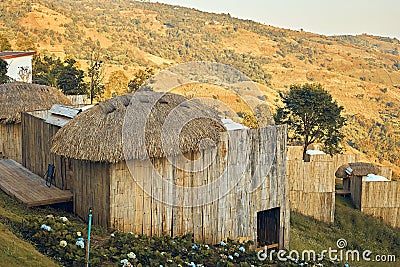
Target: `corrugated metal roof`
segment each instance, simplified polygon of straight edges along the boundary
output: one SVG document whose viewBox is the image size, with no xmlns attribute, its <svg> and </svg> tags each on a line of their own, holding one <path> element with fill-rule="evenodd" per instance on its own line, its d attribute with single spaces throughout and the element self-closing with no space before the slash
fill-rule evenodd
<svg viewBox="0 0 400 267">
<path fill-rule="evenodd" d="M 224 118 L 226 119 L 221 119 L 221 123 L 222 122 L 224 127 L 229 131 L 236 130 L 240 130 L 247 129 L 249 128 L 243 125 L 244 124 L 237 123 L 230 119 L 228 119 Z"/>
<path fill-rule="evenodd" d="M 72 107 L 55 104 L 55 106 L 54 104 L 50 110 L 50 113 L 56 115 L 63 116 L 61 117 L 73 118 L 79 113 L 81 112 L 81 109 Z"/>
<path fill-rule="evenodd" d="M 67 124 L 70 120 L 76 117 L 79 113 L 92 107 L 93 105 L 84 106 L 79 108 L 66 106 L 56 104 L 55 103 L 50 110 L 46 110 L 27 112 L 30 114 L 38 118 L 39 118 L 43 119 L 46 123 L 57 126 L 62 127 Z"/>
</svg>

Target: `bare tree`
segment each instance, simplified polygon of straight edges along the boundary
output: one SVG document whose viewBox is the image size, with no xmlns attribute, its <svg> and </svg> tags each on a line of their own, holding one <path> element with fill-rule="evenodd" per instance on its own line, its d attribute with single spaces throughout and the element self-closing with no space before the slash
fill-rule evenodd
<svg viewBox="0 0 400 267">
<path fill-rule="evenodd" d="M 30 70 L 28 66 L 21 66 L 23 67 L 19 67 L 19 69 L 18 74 L 20 78 L 23 82 L 28 83 L 31 79 L 32 75 L 32 71 Z"/>
<path fill-rule="evenodd" d="M 89 56 L 89 69 L 88 67 L 89 86 L 90 102 L 92 105 L 94 98 L 99 97 L 103 94 L 105 87 L 103 83 L 104 77 L 103 61 L 101 60 L 101 56 L 100 49 L 97 45 L 93 45 Z"/>
</svg>

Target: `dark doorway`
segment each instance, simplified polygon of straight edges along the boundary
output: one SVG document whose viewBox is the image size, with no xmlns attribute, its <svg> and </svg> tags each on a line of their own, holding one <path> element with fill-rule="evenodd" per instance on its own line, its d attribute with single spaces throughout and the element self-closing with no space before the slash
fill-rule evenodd
<svg viewBox="0 0 400 267">
<path fill-rule="evenodd" d="M 279 243 L 280 208 L 275 208 L 268 210 L 262 211 L 257 213 L 257 240 L 258 246 L 271 246 L 278 245 Z"/>
</svg>

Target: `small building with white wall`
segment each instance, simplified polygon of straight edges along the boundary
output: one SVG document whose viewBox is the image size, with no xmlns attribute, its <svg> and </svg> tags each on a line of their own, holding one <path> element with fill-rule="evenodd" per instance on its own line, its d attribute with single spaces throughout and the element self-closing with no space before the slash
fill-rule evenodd
<svg viewBox="0 0 400 267">
<path fill-rule="evenodd" d="M 0 52 L 0 58 L 8 63 L 8 67 L 7 76 L 11 78 L 13 81 L 20 82 L 32 83 L 32 57 L 37 53 L 33 51 L 7 51 L 5 52 Z"/>
</svg>

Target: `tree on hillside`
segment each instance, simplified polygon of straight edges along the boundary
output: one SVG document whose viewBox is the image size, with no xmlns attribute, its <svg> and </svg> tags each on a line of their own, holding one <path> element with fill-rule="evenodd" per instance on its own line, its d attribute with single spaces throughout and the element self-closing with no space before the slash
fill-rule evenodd
<svg viewBox="0 0 400 267">
<path fill-rule="evenodd" d="M 345 123 L 345 118 L 341 116 L 341 111 L 343 110 L 326 90 L 324 90 L 321 84 L 306 84 L 302 85 L 291 85 L 290 90 L 286 93 L 281 93 L 282 100 L 285 106 L 278 108 L 275 118 L 276 123 L 286 123 L 288 126 L 288 137 L 290 141 L 303 143 L 303 157 L 305 157 L 308 145 L 318 142 L 323 143 L 325 152 L 331 155 L 341 152 L 340 142 L 343 138 L 343 134 L 339 131 Z"/>
<path fill-rule="evenodd" d="M 36 47 L 33 41 L 25 35 L 21 33 L 18 33 L 16 40 L 15 46 L 16 50 L 25 51 L 36 51 Z"/>
<path fill-rule="evenodd" d="M 0 51 L 8 51 L 12 50 L 12 49 L 11 45 L 9 41 L 4 34 L 0 33 Z"/>
<path fill-rule="evenodd" d="M 58 74 L 57 79 L 56 86 L 62 90 L 64 94 L 68 95 L 83 94 L 87 94 L 87 84 L 84 83 L 84 71 L 77 68 L 76 65 L 76 60 L 71 58 L 65 60 L 62 68 Z"/>
<path fill-rule="evenodd" d="M 115 95 L 120 95 L 126 93 L 128 89 L 128 85 L 129 81 L 128 78 L 122 70 L 118 70 L 111 73 L 107 82 L 104 94 L 104 98 L 107 99 L 112 97 Z"/>
<path fill-rule="evenodd" d="M 0 57 L 0 84 L 3 84 L 9 82 L 10 78 L 6 75 L 8 70 L 8 63 L 2 59 Z"/>
<path fill-rule="evenodd" d="M 130 92 L 134 92 L 138 90 L 145 82 L 148 79 L 153 75 L 154 75 L 154 71 L 153 69 L 148 67 L 144 70 L 138 70 L 134 75 L 133 79 L 129 81 L 128 87 L 128 91 Z"/>
</svg>

